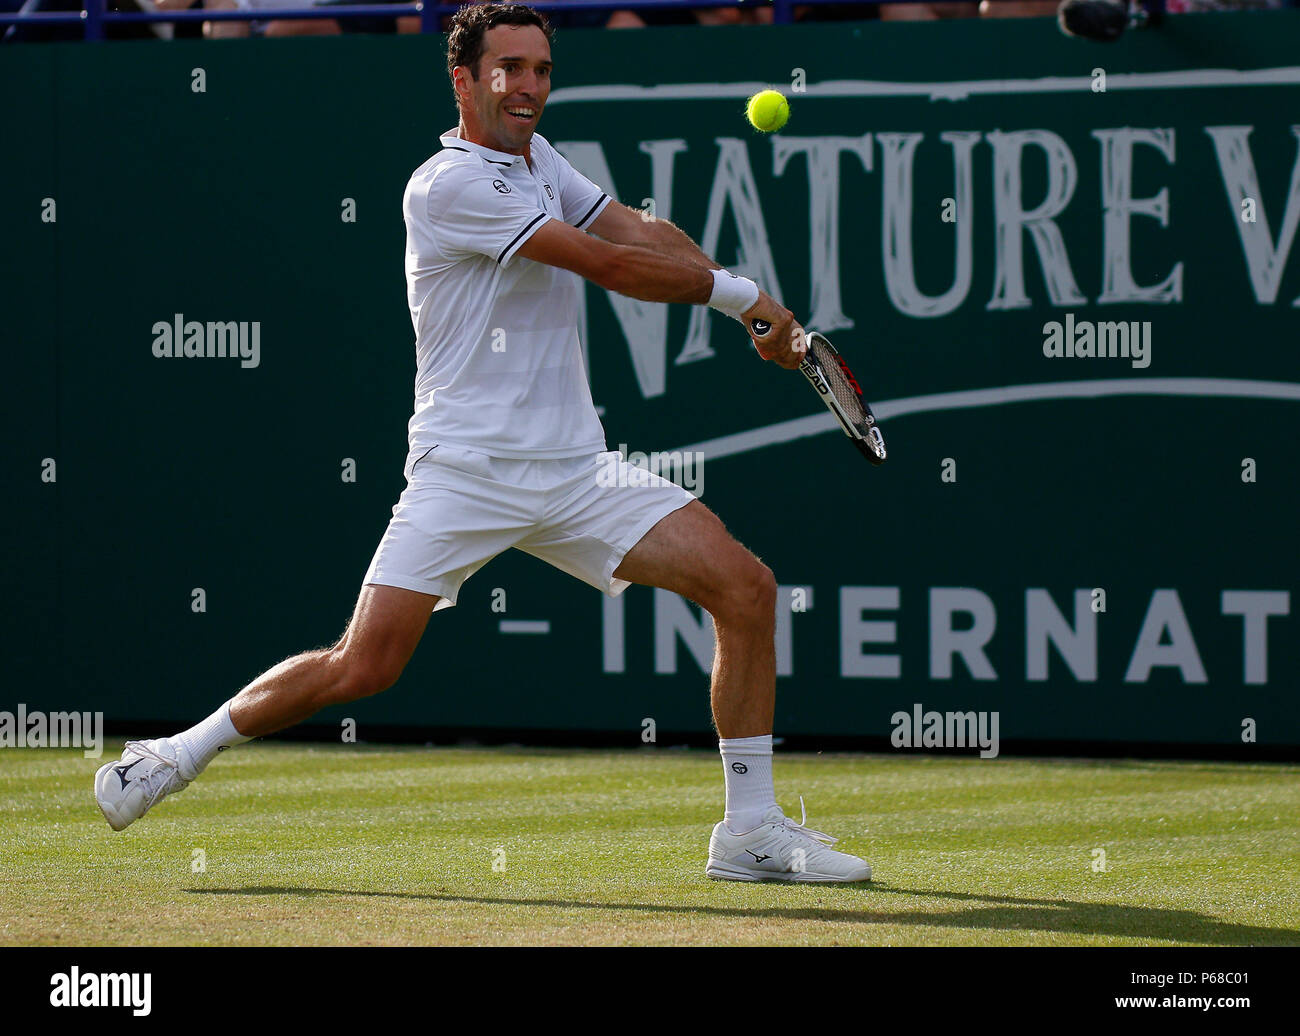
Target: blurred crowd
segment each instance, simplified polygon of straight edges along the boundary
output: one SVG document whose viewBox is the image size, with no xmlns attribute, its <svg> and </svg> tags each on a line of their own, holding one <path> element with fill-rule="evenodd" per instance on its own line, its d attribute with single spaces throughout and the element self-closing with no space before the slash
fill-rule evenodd
<svg viewBox="0 0 1300 1036">
<path fill-rule="evenodd" d="M 419 15 L 336 19 L 328 17 L 266 21 L 226 20 L 164 24 L 113 24 L 107 29 L 110 38 L 156 38 L 332 35 L 343 33 L 418 33 L 422 27 Z M 1062 0 L 942 0 L 938 2 L 848 3 L 794 6 L 794 19 L 799 22 L 880 20 L 891 21 L 922 21 L 957 18 L 1055 17 Z M 544 12 L 556 28 L 586 28 L 637 29 L 670 25 L 712 25 L 771 24 L 773 12 L 770 0 L 738 0 L 735 6 L 691 10 L 679 7 L 652 9 L 591 10 L 590 5 L 575 1 L 564 9 Z M 324 10 L 331 6 L 402 2 L 398 0 L 107 0 L 110 11 L 174 11 L 192 8 L 213 11 L 266 11 L 311 8 Z M 1166 0 L 1166 10 L 1172 13 L 1213 10 L 1290 7 L 1296 0 Z M 84 35 L 80 26 L 48 27 L 25 25 L 0 34 L 10 39 L 79 39 Z M 33 10 L 80 10 L 82 0 L 0 0 L 0 11 Z M 450 16 L 443 16 L 443 32 Z"/>
</svg>

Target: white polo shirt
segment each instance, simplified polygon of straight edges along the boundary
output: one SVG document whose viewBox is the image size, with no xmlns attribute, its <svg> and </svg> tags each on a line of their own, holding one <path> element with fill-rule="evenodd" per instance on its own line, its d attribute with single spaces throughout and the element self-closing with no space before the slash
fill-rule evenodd
<svg viewBox="0 0 1300 1036">
<path fill-rule="evenodd" d="M 520 459 L 562 458 L 604 451 L 605 435 L 592 401 L 577 329 L 579 293 L 584 290 L 583 279 L 570 271 L 516 257 L 519 248 L 549 219 L 560 219 L 583 230 L 607 206 L 610 197 L 568 163 L 539 133 L 531 139 L 532 170 L 524 157 L 503 153 L 463 140 L 455 128 L 439 137 L 444 147 L 412 174 L 402 201 L 407 231 L 406 276 L 417 351 L 414 413 L 408 426 L 411 449 L 445 443 L 496 456 Z"/>
</svg>

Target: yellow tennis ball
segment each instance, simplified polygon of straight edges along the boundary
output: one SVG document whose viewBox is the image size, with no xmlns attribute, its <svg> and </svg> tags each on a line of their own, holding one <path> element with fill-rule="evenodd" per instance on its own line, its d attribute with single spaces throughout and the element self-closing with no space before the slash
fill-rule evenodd
<svg viewBox="0 0 1300 1036">
<path fill-rule="evenodd" d="M 769 133 L 781 129 L 787 122 L 789 115 L 789 105 L 787 99 L 777 90 L 765 90 L 750 97 L 747 103 L 746 114 L 749 122 L 758 130 Z"/>
</svg>

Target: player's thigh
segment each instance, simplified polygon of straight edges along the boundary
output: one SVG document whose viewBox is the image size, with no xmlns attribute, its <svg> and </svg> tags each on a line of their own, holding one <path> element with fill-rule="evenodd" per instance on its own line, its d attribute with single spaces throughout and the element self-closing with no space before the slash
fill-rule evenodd
<svg viewBox="0 0 1300 1036">
<path fill-rule="evenodd" d="M 697 602 L 715 614 L 725 610 L 765 609 L 769 599 L 774 599 L 775 585 L 771 571 L 728 532 L 719 518 L 697 499 L 664 517 L 626 554 L 614 573 L 616 577 L 634 583 L 664 588 Z"/>
<path fill-rule="evenodd" d="M 365 584 L 361 589 L 356 606 L 347 628 L 335 649 L 345 664 L 394 682 L 416 649 L 439 597 L 399 587 L 377 584 Z"/>
</svg>

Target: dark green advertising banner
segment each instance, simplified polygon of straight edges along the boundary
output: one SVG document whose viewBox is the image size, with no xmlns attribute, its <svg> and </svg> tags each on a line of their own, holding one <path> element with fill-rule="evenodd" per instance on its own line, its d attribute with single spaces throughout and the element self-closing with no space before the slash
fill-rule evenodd
<svg viewBox="0 0 1300 1036">
<path fill-rule="evenodd" d="M 560 33 L 553 91 L 539 130 L 577 167 L 624 203 L 673 220 L 729 269 L 751 276 L 839 347 L 861 375 L 891 448 L 885 467 L 869 468 L 797 375 L 758 360 L 740 327 L 704 308 L 641 303 L 588 286 L 583 319 L 592 384 L 611 448 L 645 456 L 699 495 L 778 575 L 778 734 L 886 738 L 933 711 L 996 713 L 1001 740 L 1300 746 L 1296 584 L 1300 171 L 1300 15 L 1188 15 L 1105 48 L 1062 37 L 1052 21 Z M 401 486 L 415 355 L 403 284 L 402 188 L 456 120 L 437 38 L 346 39 L 7 48 L 0 56 L 0 86 L 10 100 L 0 199 L 5 320 L 6 708 L 102 710 L 109 719 L 178 722 L 201 716 L 280 658 L 338 637 Z M 606 732 L 639 744 L 647 718 L 661 731 L 707 731 L 710 620 L 678 597 L 636 586 L 616 600 L 511 551 L 467 583 L 456 608 L 439 613 L 396 689 L 324 717 L 374 725 Z M 743 98 L 767 85 L 788 93 L 793 116 L 779 134 L 758 135 L 742 119 Z M 195 320 L 225 337 L 227 358 L 168 358 L 156 341 Z"/>
</svg>

